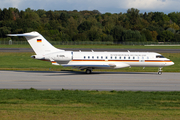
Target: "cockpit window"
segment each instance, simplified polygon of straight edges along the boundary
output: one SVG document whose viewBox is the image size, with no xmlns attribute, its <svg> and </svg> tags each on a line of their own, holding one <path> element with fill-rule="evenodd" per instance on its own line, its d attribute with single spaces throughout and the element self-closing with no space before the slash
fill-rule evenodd
<svg viewBox="0 0 180 120">
<path fill-rule="evenodd" d="M 156 58 L 165 58 L 165 57 L 161 55 L 157 55 Z"/>
</svg>

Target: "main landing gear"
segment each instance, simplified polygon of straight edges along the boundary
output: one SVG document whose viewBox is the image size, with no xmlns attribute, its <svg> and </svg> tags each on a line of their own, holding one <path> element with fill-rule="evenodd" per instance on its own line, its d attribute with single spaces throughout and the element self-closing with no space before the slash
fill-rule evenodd
<svg viewBox="0 0 180 120">
<path fill-rule="evenodd" d="M 162 73 L 162 68 L 164 67 L 160 67 L 158 71 L 158 75 L 161 75 Z"/>
<path fill-rule="evenodd" d="M 86 74 L 91 74 L 92 73 L 92 69 L 86 69 Z"/>
</svg>

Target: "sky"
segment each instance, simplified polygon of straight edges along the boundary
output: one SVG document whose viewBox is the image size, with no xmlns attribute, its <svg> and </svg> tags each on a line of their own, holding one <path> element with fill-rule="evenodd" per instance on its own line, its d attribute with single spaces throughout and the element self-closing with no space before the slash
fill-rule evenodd
<svg viewBox="0 0 180 120">
<path fill-rule="evenodd" d="M 180 0 L 0 0 L 0 8 L 2 9 L 11 7 L 16 8 L 20 10 L 24 10 L 28 8 L 35 9 L 33 10 L 43 9 L 47 11 L 50 10 L 54 11 L 55 10 L 65 10 L 69 11 L 76 10 L 80 11 L 85 10 L 97 10 L 102 13 L 107 13 L 105 12 L 114 13 L 118 13 L 122 12 L 123 13 L 127 12 L 128 9 L 133 8 L 140 10 L 140 13 L 149 12 L 163 12 L 166 14 L 173 12 L 180 12 Z"/>
</svg>

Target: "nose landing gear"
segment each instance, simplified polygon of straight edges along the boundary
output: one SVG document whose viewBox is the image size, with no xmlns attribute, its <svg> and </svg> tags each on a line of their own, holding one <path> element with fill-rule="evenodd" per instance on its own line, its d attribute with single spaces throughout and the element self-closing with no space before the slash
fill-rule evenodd
<svg viewBox="0 0 180 120">
<path fill-rule="evenodd" d="M 158 74 L 159 75 L 161 75 L 163 70 L 161 69 L 164 67 L 159 67 Z"/>
</svg>

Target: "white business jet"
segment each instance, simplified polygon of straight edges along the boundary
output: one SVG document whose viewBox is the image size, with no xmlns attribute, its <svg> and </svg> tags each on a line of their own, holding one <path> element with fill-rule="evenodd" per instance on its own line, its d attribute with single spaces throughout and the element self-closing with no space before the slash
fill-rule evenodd
<svg viewBox="0 0 180 120">
<path fill-rule="evenodd" d="M 86 70 L 86 73 L 89 74 L 91 73 L 93 69 L 115 69 L 129 67 L 159 67 L 158 74 L 161 75 L 162 73 L 162 68 L 166 66 L 170 66 L 175 64 L 171 60 L 164 57 L 160 54 L 152 52 L 129 52 L 131 51 L 123 52 L 93 52 L 95 51 L 88 52 L 84 52 L 78 51 L 80 52 L 67 51 L 60 49 L 58 49 L 51 45 L 42 35 L 37 32 L 29 32 L 31 33 L 17 34 L 8 34 L 8 36 L 24 36 L 27 40 L 36 54 L 36 55 L 31 56 L 32 58 L 40 60 L 49 61 L 54 65 L 61 65 L 65 67 L 71 67 L 76 68 L 82 70 Z"/>
</svg>

